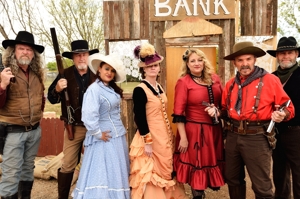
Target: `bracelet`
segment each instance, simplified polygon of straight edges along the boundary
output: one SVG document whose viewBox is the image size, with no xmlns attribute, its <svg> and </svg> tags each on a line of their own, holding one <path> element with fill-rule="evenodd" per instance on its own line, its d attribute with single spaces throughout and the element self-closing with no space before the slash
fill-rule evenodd
<svg viewBox="0 0 300 199">
<path fill-rule="evenodd" d="M 152 144 L 153 142 L 152 138 L 151 133 L 149 133 L 144 136 L 142 136 L 145 144 Z"/>
</svg>

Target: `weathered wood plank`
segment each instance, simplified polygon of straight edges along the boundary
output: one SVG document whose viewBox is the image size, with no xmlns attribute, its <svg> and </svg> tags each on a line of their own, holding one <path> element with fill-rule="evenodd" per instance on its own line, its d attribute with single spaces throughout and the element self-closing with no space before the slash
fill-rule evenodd
<svg viewBox="0 0 300 199">
<path fill-rule="evenodd" d="M 133 5 L 132 3 L 133 10 L 133 14 L 131 15 L 132 17 L 132 27 L 130 31 L 130 38 L 133 39 L 139 39 L 140 37 L 140 29 L 141 25 L 140 20 L 140 5 L 139 0 L 133 0 Z"/>
<path fill-rule="evenodd" d="M 120 22 L 120 17 L 121 19 L 122 13 L 120 7 L 120 3 L 122 2 L 113 2 L 113 16 L 114 14 L 113 21 L 114 29 L 111 31 L 114 32 L 114 39 L 120 39 L 120 33 L 122 30 L 122 26 Z"/>
<path fill-rule="evenodd" d="M 175 46 L 192 46 L 196 44 L 199 45 L 218 45 L 220 41 L 220 37 L 217 35 L 208 35 L 206 36 L 193 37 L 185 38 L 175 38 L 165 39 L 165 44 L 166 46 L 170 46 L 174 45 Z"/>
<path fill-rule="evenodd" d="M 129 1 L 124 1 L 123 4 L 123 14 L 124 12 L 123 19 L 123 31 L 124 29 L 123 38 L 125 39 L 129 39 L 130 37 L 130 6 L 129 8 L 130 4 Z M 119 37 L 122 37 L 122 33 L 121 36 Z"/>
<path fill-rule="evenodd" d="M 103 16 L 104 30 L 104 39 L 109 39 L 109 25 L 107 24 L 110 24 L 109 17 L 109 3 L 105 1 L 104 3 L 103 1 L 103 14 L 104 12 Z"/>
</svg>

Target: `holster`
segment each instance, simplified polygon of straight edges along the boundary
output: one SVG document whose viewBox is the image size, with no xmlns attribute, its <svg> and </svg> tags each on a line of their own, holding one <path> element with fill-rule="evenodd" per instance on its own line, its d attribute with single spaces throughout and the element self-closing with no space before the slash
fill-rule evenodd
<svg viewBox="0 0 300 199">
<path fill-rule="evenodd" d="M 270 133 L 266 132 L 266 131 L 268 127 L 268 125 L 264 125 L 265 132 L 264 134 L 266 137 L 269 144 L 270 148 L 274 150 L 276 148 L 276 144 L 277 140 L 275 136 L 276 136 L 276 132 L 275 131 L 276 127 L 274 127 L 272 131 Z"/>
<path fill-rule="evenodd" d="M 6 138 L 7 134 L 6 127 L 6 125 L 0 124 L 0 155 L 3 155 L 3 152 Z"/>
</svg>

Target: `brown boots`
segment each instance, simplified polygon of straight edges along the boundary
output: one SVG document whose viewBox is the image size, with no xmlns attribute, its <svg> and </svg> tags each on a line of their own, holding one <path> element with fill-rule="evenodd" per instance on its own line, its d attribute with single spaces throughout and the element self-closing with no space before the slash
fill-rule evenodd
<svg viewBox="0 0 300 199">
<path fill-rule="evenodd" d="M 19 182 L 18 191 L 18 198 L 21 199 L 30 199 L 31 195 L 32 185 L 33 187 L 33 181 L 21 181 Z"/>
<path fill-rule="evenodd" d="M 246 185 L 234 186 L 230 186 L 228 185 L 229 192 L 230 198 L 231 199 L 246 199 Z"/>
<path fill-rule="evenodd" d="M 67 199 L 69 198 L 69 194 L 72 180 L 73 176 L 73 172 L 69 173 L 61 173 L 59 168 L 58 173 L 58 199 Z"/>
</svg>

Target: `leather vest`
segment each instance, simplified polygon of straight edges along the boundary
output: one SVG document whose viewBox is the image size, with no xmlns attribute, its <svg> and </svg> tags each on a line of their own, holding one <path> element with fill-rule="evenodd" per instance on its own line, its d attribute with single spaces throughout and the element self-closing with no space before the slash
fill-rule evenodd
<svg viewBox="0 0 300 199">
<path fill-rule="evenodd" d="M 5 105 L 0 110 L 0 121 L 6 123 L 18 125 L 27 126 L 34 125 L 39 122 L 42 117 L 42 102 L 44 93 L 44 89 L 38 77 L 29 69 L 29 82 L 26 76 L 20 69 L 15 77 L 16 81 L 13 83 L 12 81 L 7 88 L 7 93 Z"/>
<path fill-rule="evenodd" d="M 69 103 L 71 107 L 72 116 L 74 119 L 73 125 L 77 125 L 82 124 L 81 117 L 81 112 L 82 104 L 80 104 L 79 98 L 80 92 L 79 94 L 80 89 L 74 72 L 74 68 L 75 66 L 74 65 L 64 70 L 64 76 L 68 83 L 67 91 L 69 96 Z M 67 108 L 64 94 L 62 95 L 61 106 L 61 110 L 62 114 L 61 119 L 67 122 Z M 88 86 L 96 80 L 96 78 L 95 74 L 90 71 L 92 70 L 88 70 L 90 74 L 89 75 L 89 79 Z"/>
</svg>

